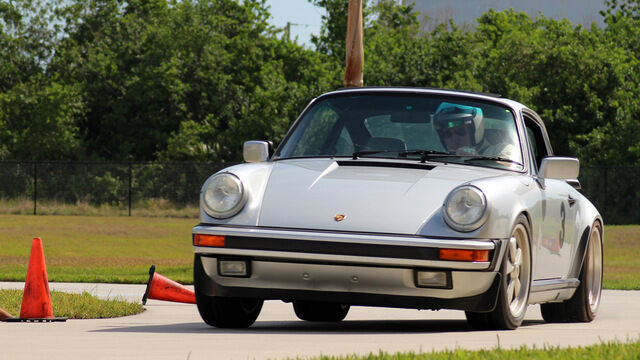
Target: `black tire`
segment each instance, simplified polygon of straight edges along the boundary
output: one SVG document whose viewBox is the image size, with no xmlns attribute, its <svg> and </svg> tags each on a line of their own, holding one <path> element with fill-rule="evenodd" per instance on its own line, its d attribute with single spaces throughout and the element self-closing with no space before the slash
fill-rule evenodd
<svg viewBox="0 0 640 360">
<path fill-rule="evenodd" d="M 293 301 L 293 307 L 297 317 L 302 320 L 316 322 L 335 322 L 342 321 L 348 313 L 350 306 L 342 304 L 326 302 L 308 301 Z"/>
<path fill-rule="evenodd" d="M 240 298 L 209 296 L 206 291 L 209 279 L 204 270 L 199 256 L 197 254 L 194 259 L 194 286 L 196 302 L 199 313 L 204 322 L 211 326 L 222 328 L 246 328 L 252 325 L 258 317 L 264 302 L 262 299 Z"/>
<path fill-rule="evenodd" d="M 484 313 L 470 312 L 465 312 L 468 324 L 475 329 L 483 330 L 487 329 L 506 330 L 513 330 L 520 326 L 525 315 L 529 297 L 532 271 L 531 258 L 531 233 L 527 218 L 521 214 L 516 220 L 503 259 L 501 269 L 502 277 L 496 306 L 493 311 Z"/>
<path fill-rule="evenodd" d="M 209 325 L 220 328 L 246 328 L 252 325 L 257 318 L 261 310 L 264 301 L 260 299 L 233 298 L 197 295 L 196 300 L 198 310 L 203 321 Z"/>
<path fill-rule="evenodd" d="M 596 222 L 592 228 L 589 238 L 588 244 L 579 279 L 580 283 L 573 296 L 569 299 L 559 303 L 553 303 L 541 304 L 541 313 L 544 320 L 550 323 L 591 322 L 596 317 L 599 306 L 602 286 L 602 231 L 600 223 Z"/>
</svg>

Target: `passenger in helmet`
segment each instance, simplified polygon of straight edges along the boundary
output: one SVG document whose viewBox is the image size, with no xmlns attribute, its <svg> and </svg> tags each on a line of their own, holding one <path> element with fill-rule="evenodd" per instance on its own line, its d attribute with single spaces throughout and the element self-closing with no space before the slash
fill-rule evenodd
<svg viewBox="0 0 640 360">
<path fill-rule="evenodd" d="M 516 147 L 505 139 L 495 144 L 489 143 L 485 138 L 485 129 L 483 113 L 481 108 L 444 102 L 439 106 L 433 119 L 434 126 L 446 151 L 452 154 L 465 155 L 495 156 L 509 159 L 513 159 L 516 151 Z"/>
</svg>

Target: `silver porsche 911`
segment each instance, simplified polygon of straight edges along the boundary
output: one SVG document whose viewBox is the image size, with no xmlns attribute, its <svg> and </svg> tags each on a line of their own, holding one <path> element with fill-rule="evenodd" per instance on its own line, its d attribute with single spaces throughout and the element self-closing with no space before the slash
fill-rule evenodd
<svg viewBox="0 0 640 360">
<path fill-rule="evenodd" d="M 528 304 L 540 304 L 546 322 L 588 322 L 595 318 L 601 298 L 603 221 L 595 207 L 578 190 L 579 161 L 574 158 L 554 157 L 544 124 L 536 113 L 519 103 L 491 95 L 455 91 L 408 88 L 358 88 L 330 92 L 311 101 L 275 151 L 268 141 L 247 141 L 244 146 L 245 164 L 229 167 L 211 176 L 202 187 L 200 224 L 193 228 L 194 280 L 198 311 L 207 324 L 218 327 L 248 327 L 257 319 L 264 300 L 275 299 L 291 302 L 298 318 L 308 321 L 342 321 L 353 305 L 427 309 L 463 309 L 471 326 L 480 329 L 515 329 L 522 323 Z"/>
</svg>

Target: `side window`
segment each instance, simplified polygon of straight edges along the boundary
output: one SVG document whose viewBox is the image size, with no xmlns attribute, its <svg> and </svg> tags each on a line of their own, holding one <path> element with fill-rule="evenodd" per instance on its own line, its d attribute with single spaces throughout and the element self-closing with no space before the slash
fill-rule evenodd
<svg viewBox="0 0 640 360">
<path fill-rule="evenodd" d="M 529 146 L 529 149 L 535 163 L 536 172 L 541 165 L 542 159 L 548 155 L 547 149 L 544 141 L 544 137 L 542 132 L 542 128 L 534 121 L 525 115 L 525 122 L 526 134 Z"/>
</svg>

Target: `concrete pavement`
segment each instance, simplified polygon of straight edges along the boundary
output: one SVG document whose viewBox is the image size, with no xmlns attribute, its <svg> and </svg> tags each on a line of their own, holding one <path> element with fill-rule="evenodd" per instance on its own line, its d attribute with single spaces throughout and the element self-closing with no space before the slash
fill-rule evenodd
<svg viewBox="0 0 640 360">
<path fill-rule="evenodd" d="M 589 345 L 612 340 L 638 340 L 640 333 L 640 292 L 604 290 L 599 317 L 591 324 L 547 324 L 542 321 L 538 306 L 530 306 L 523 326 L 514 331 L 474 331 L 467 326 L 463 313 L 458 311 L 423 311 L 400 309 L 353 307 L 345 321 L 335 324 L 305 322 L 297 320 L 290 304 L 277 301 L 266 301 L 257 322 L 249 329 L 235 330 L 211 328 L 202 322 L 194 305 L 149 300 L 144 313 L 130 317 L 96 320 L 70 320 L 64 323 L 0 323 L 0 359 L 269 359 L 276 359 L 357 353 L 408 351 L 416 352 L 458 348 L 475 349 L 500 347 Z M 79 284 L 49 283 L 52 290 L 75 292 L 87 291 L 102 298 L 123 298 L 140 302 L 145 285 Z M 23 288 L 23 283 L 0 283 L 0 288 Z"/>
</svg>

